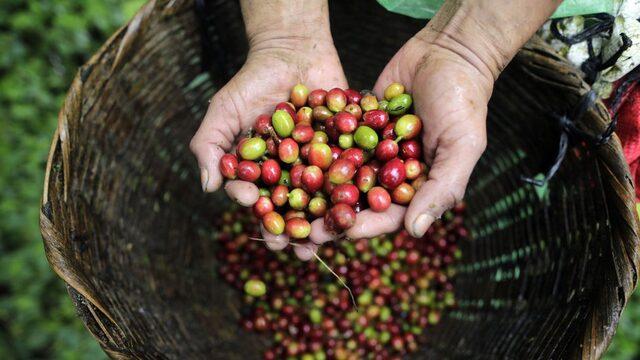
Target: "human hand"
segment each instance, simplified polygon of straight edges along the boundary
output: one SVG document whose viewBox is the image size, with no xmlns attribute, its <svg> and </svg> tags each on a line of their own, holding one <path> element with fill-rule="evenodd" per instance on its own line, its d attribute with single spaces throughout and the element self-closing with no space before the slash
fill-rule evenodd
<svg viewBox="0 0 640 360">
<path fill-rule="evenodd" d="M 259 9 L 266 3 L 245 4 L 250 1 L 242 2 L 250 45 L 247 60 L 239 72 L 222 88 L 215 94 L 200 127 L 190 143 L 191 150 L 196 156 L 201 172 L 202 191 L 215 192 L 222 184 L 223 179 L 219 169 L 219 161 L 224 153 L 230 151 L 237 137 L 252 126 L 258 115 L 272 112 L 274 104 L 287 100 L 292 86 L 298 83 L 304 83 L 311 89 L 319 88 L 330 89 L 335 87 L 346 88 L 347 83 L 329 31 L 327 7 L 323 2 L 315 2 L 309 5 L 293 3 L 270 4 L 271 9 Z M 254 184 L 243 181 L 228 181 L 224 188 L 230 197 L 243 206 L 252 206 L 258 200 L 258 189 Z M 274 236 L 263 230 L 263 235 L 270 249 L 286 248 L 289 239 L 285 236 Z M 309 250 L 315 251 L 315 245 L 306 244 L 293 248 L 301 259 L 310 259 L 313 255 Z M 280 12 L 275 12 L 276 19 L 290 19 L 275 27 L 276 22 L 266 10 L 272 11 L 281 4 Z M 318 14 L 319 18 L 299 14 Z M 304 6 L 320 7 L 320 9 L 308 9 Z"/>
<path fill-rule="evenodd" d="M 400 82 L 413 95 L 415 112 L 423 121 L 423 143 L 425 160 L 430 166 L 428 179 L 416 193 L 408 208 L 393 204 L 385 213 L 375 213 L 368 209 L 357 215 L 356 224 L 345 233 L 349 238 L 368 238 L 398 230 L 403 224 L 412 236 L 422 237 L 434 221 L 463 198 L 468 180 L 476 163 L 486 147 L 486 125 L 487 105 L 492 92 L 494 81 L 519 49 L 562 2 L 557 0 L 534 4 L 526 0 L 482 0 L 471 2 L 448 0 L 428 26 L 407 42 L 390 61 L 381 74 L 373 91 L 382 99 L 385 87 L 394 82 Z M 318 244 L 335 239 L 334 235 L 322 231 L 322 222 L 318 220 L 312 226 L 316 235 L 311 239 Z"/>
</svg>

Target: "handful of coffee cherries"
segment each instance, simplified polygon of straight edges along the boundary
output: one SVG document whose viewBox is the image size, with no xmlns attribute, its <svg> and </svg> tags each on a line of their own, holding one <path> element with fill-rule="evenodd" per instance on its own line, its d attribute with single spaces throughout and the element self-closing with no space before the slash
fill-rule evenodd
<svg viewBox="0 0 640 360">
<path fill-rule="evenodd" d="M 422 160 L 422 145 L 420 139 L 422 124 L 420 117 L 410 113 L 413 100 L 400 83 L 392 83 L 384 90 L 384 99 L 379 99 L 371 92 L 335 88 L 328 91 L 318 89 L 311 91 L 304 85 L 298 84 L 292 88 L 289 102 L 278 102 L 273 113 L 260 115 L 246 137 L 239 141 L 236 152 L 225 154 L 220 161 L 221 174 L 228 180 L 238 179 L 254 183 L 260 188 L 260 197 L 253 207 L 253 212 L 262 222 L 265 229 L 276 236 L 285 233 L 292 239 L 306 239 L 311 231 L 310 221 L 323 216 L 327 230 L 338 233 L 354 225 L 357 212 L 368 208 L 377 212 L 384 212 L 392 203 L 407 205 L 421 185 L 426 181 L 428 168 Z"/>
</svg>

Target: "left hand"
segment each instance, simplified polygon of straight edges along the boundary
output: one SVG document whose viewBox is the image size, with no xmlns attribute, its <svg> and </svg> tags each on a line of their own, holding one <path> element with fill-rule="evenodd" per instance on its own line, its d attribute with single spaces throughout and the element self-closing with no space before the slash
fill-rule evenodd
<svg viewBox="0 0 640 360">
<path fill-rule="evenodd" d="M 448 0 L 428 25 L 405 44 L 383 70 L 374 89 L 378 97 L 382 99 L 385 87 L 394 82 L 399 82 L 412 94 L 416 113 L 423 121 L 423 143 L 425 160 L 430 166 L 427 180 L 417 192 L 408 208 L 393 204 L 385 213 L 374 213 L 368 209 L 357 215 L 356 224 L 345 233 L 349 238 L 368 238 L 395 231 L 403 225 L 413 237 L 422 237 L 434 221 L 463 198 L 469 178 L 476 163 L 486 147 L 486 125 L 487 107 L 493 88 L 493 84 L 503 69 L 526 41 L 530 38 L 562 1 L 558 0 L 536 3 L 525 0 L 480 0 L 472 2 Z M 322 230 L 320 220 L 314 225 L 311 240 L 320 243 L 331 240 L 332 236 Z"/>
</svg>

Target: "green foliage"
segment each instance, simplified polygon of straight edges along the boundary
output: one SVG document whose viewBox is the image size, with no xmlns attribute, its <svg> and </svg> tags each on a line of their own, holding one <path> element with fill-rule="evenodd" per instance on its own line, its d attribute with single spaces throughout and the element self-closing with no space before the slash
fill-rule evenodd
<svg viewBox="0 0 640 360">
<path fill-rule="evenodd" d="M 89 359 L 104 358 L 104 354 L 77 318 L 63 284 L 53 273 L 46 262 L 38 227 L 39 215 L 38 205 L 41 194 L 46 157 L 63 97 L 77 69 L 143 2 L 139 0 L 48 0 L 38 1 L 4 0 L 0 2 L 0 108 L 3 112 L 0 118 L 0 252 L 0 359 L 54 358 L 59 359 Z"/>
<path fill-rule="evenodd" d="M 0 118 L 0 186 L 0 359 L 26 359 L 43 358 L 66 359 L 96 359 L 105 357 L 99 347 L 82 325 L 75 313 L 62 283 L 49 268 L 45 259 L 38 227 L 40 197 L 46 157 L 63 97 L 77 69 L 104 41 L 108 36 L 140 7 L 144 0 L 43 0 L 39 1 L 1 0 L 0 5 L 0 108 L 3 112 Z M 637 358 L 640 353 L 640 295 L 636 294 L 624 313 L 618 332 L 606 358 L 612 360 Z"/>
</svg>

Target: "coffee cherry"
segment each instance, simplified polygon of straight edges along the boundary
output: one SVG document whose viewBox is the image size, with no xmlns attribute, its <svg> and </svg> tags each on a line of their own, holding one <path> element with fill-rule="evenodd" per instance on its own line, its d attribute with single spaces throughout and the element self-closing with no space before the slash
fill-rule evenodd
<svg viewBox="0 0 640 360">
<path fill-rule="evenodd" d="M 406 173 L 405 169 L 404 164 L 401 159 L 395 158 L 383 165 L 378 174 L 378 180 L 381 185 L 390 190 L 394 189 L 406 179 Z"/>
<path fill-rule="evenodd" d="M 402 137 L 403 140 L 409 140 L 419 135 L 422 128 L 422 123 L 419 117 L 411 114 L 407 114 L 399 118 L 396 123 L 394 130 L 397 136 Z"/>
<path fill-rule="evenodd" d="M 311 226 L 309 222 L 305 219 L 299 218 L 292 218 L 286 222 L 286 234 L 295 239 L 304 239 L 308 237 L 311 231 Z"/>
<path fill-rule="evenodd" d="M 295 107 L 292 103 L 288 102 L 279 102 L 275 107 L 274 112 L 280 110 L 286 111 L 292 118 L 295 117 Z"/>
<path fill-rule="evenodd" d="M 307 99 L 308 105 L 313 108 L 324 105 L 325 104 L 325 100 L 327 93 L 328 92 L 322 89 L 317 89 L 310 92 Z"/>
<path fill-rule="evenodd" d="M 366 193 L 375 185 L 376 179 L 376 173 L 371 166 L 366 165 L 359 168 L 355 176 L 355 184 L 361 192 Z"/>
<path fill-rule="evenodd" d="M 379 110 L 372 110 L 364 113 L 363 118 L 364 124 L 374 129 L 383 129 L 387 125 L 389 121 L 389 117 L 386 111 Z"/>
<path fill-rule="evenodd" d="M 262 219 L 262 223 L 265 229 L 269 232 L 274 235 L 279 235 L 284 232 L 285 224 L 284 220 L 281 215 L 274 211 L 273 211 L 264 215 Z"/>
<path fill-rule="evenodd" d="M 342 149 L 337 146 L 333 145 L 330 145 L 330 147 L 332 154 L 332 161 L 333 161 L 337 160 L 340 156 L 342 152 Z"/>
<path fill-rule="evenodd" d="M 308 163 L 312 165 L 318 166 L 320 169 L 324 170 L 328 169 L 332 161 L 332 153 L 331 149 L 327 144 L 319 143 L 312 143 L 308 156 Z"/>
<path fill-rule="evenodd" d="M 300 124 L 295 127 L 290 136 L 297 142 L 301 144 L 309 142 L 313 139 L 314 132 L 313 128 L 309 125 Z"/>
<path fill-rule="evenodd" d="M 285 213 L 284 218 L 285 222 L 286 222 L 291 219 L 295 218 L 299 218 L 306 219 L 306 215 L 304 211 L 294 210 L 289 210 Z"/>
<path fill-rule="evenodd" d="M 232 154 L 226 154 L 221 157 L 219 167 L 220 165 L 220 171 L 224 178 L 231 179 L 231 180 L 236 179 L 237 175 L 238 164 L 238 160 L 236 156 Z"/>
<path fill-rule="evenodd" d="M 359 121 L 362 117 L 362 110 L 360 106 L 352 103 L 347 105 L 344 110 L 352 115 Z"/>
<path fill-rule="evenodd" d="M 391 122 L 387 124 L 382 131 L 382 135 L 383 139 L 390 139 L 394 140 L 396 139 L 395 130 L 394 132 L 395 122 Z"/>
<path fill-rule="evenodd" d="M 333 112 L 328 108 L 325 106 L 320 105 L 322 106 L 317 106 L 313 108 L 312 114 L 313 120 L 323 122 L 327 120 L 329 118 L 333 116 Z"/>
<path fill-rule="evenodd" d="M 259 196 L 265 196 L 270 198 L 271 194 L 271 193 L 268 189 L 264 188 L 260 188 L 259 191 Z"/>
<path fill-rule="evenodd" d="M 340 158 L 348 160 L 354 163 L 357 169 L 358 168 L 362 166 L 364 162 L 364 153 L 362 149 L 356 148 L 349 148 L 351 149 L 347 149 L 341 153 Z"/>
<path fill-rule="evenodd" d="M 387 191 L 381 187 L 377 186 L 372 188 L 371 188 L 367 194 L 367 201 L 371 209 L 376 212 L 382 212 L 386 210 L 390 207 L 391 201 L 391 197 Z"/>
<path fill-rule="evenodd" d="M 385 139 L 379 143 L 375 150 L 375 155 L 380 161 L 385 162 L 397 157 L 399 150 L 398 144 L 393 140 L 389 139 Z"/>
<path fill-rule="evenodd" d="M 272 125 L 274 129 L 279 136 L 283 138 L 290 136 L 293 130 L 295 125 L 293 120 L 293 116 L 295 116 L 295 112 L 292 116 L 289 112 L 282 110 L 276 110 L 272 116 Z"/>
<path fill-rule="evenodd" d="M 340 133 L 337 128 L 335 124 L 335 117 L 331 117 L 325 121 L 325 125 L 324 129 L 328 136 L 328 139 L 333 142 L 336 141 Z"/>
<path fill-rule="evenodd" d="M 334 116 L 336 129 L 342 134 L 347 134 L 351 133 L 356 130 L 358 123 L 356 117 L 349 113 L 344 111 L 341 111 Z"/>
<path fill-rule="evenodd" d="M 402 94 L 397 96 L 390 100 L 388 106 L 387 110 L 390 114 L 395 116 L 405 114 L 412 105 L 412 97 L 407 94 Z"/>
<path fill-rule="evenodd" d="M 314 143 L 321 143 L 325 144 L 329 142 L 328 135 L 323 131 L 316 131 L 315 130 L 314 135 L 311 141 L 312 145 Z"/>
<path fill-rule="evenodd" d="M 392 195 L 393 202 L 402 205 L 406 205 L 410 203 L 412 199 L 415 194 L 415 189 L 410 185 L 406 183 L 402 183 L 393 190 Z"/>
<path fill-rule="evenodd" d="M 300 107 L 304 106 L 307 101 L 310 91 L 305 85 L 301 84 L 297 84 L 292 88 L 290 96 L 291 101 L 295 107 Z"/>
<path fill-rule="evenodd" d="M 288 201 L 288 199 L 289 191 L 287 187 L 283 185 L 276 185 L 272 190 L 271 199 L 274 205 L 279 207 L 285 205 Z"/>
<path fill-rule="evenodd" d="M 313 111 L 312 108 L 308 107 L 304 107 L 300 108 L 296 114 L 296 117 L 294 118 L 296 126 L 297 125 L 311 125 L 313 117 L 312 116 Z"/>
<path fill-rule="evenodd" d="M 327 200 L 321 197 L 315 197 L 309 201 L 308 210 L 310 214 L 316 217 L 320 217 L 324 216 L 327 210 Z"/>
<path fill-rule="evenodd" d="M 343 134 L 339 136 L 338 141 L 340 148 L 344 149 L 348 149 L 352 147 L 354 142 L 353 139 L 353 135 L 351 134 Z"/>
<path fill-rule="evenodd" d="M 312 165 L 306 167 L 303 172 L 301 178 L 302 183 L 303 187 L 307 192 L 312 193 L 319 191 L 322 187 L 324 179 L 322 170 L 318 166 Z"/>
<path fill-rule="evenodd" d="M 257 117 L 254 124 L 253 128 L 258 134 L 263 135 L 268 135 L 272 129 L 270 116 L 265 114 L 262 114 Z"/>
<path fill-rule="evenodd" d="M 294 140 L 290 138 L 285 138 L 287 139 L 282 140 L 278 148 L 278 154 L 281 161 L 288 164 L 295 162 L 299 155 L 299 146 Z"/>
<path fill-rule="evenodd" d="M 311 143 L 307 143 L 300 148 L 300 157 L 305 160 L 309 159 L 308 158 L 308 155 L 311 147 Z"/>
<path fill-rule="evenodd" d="M 387 86 L 387 87 L 384 92 L 384 98 L 389 101 L 398 96 L 404 93 L 405 89 L 405 88 L 402 84 L 394 82 Z"/>
<path fill-rule="evenodd" d="M 257 181 L 260 178 L 261 172 L 259 165 L 253 161 L 243 160 L 238 164 L 238 168 L 237 173 L 239 179 L 244 181 L 253 182 Z"/>
<path fill-rule="evenodd" d="M 253 213 L 254 213 L 256 217 L 261 218 L 267 213 L 274 211 L 274 205 L 270 199 L 269 197 L 264 196 L 260 196 L 256 202 L 253 206 Z"/>
<path fill-rule="evenodd" d="M 308 194 L 303 190 L 299 188 L 294 188 L 289 194 L 289 204 L 292 209 L 298 210 L 302 210 L 306 208 L 309 202 L 310 198 Z"/>
<path fill-rule="evenodd" d="M 282 172 L 279 163 L 275 160 L 269 159 L 264 161 L 262 165 L 261 172 L 261 177 L 263 182 L 267 185 L 273 185 L 277 183 L 280 179 Z"/>
<path fill-rule="evenodd" d="M 293 166 L 290 171 L 291 183 L 292 187 L 302 187 L 302 175 L 306 167 L 305 165 L 299 164 Z"/>
<path fill-rule="evenodd" d="M 245 293 L 253 297 L 260 297 L 266 294 L 266 286 L 264 282 L 260 280 L 256 279 L 251 279 L 245 283 L 244 288 Z"/>
<path fill-rule="evenodd" d="M 388 103 L 390 103 L 386 100 L 380 100 L 378 104 L 378 108 L 379 110 L 388 111 Z"/>
<path fill-rule="evenodd" d="M 418 160 L 414 159 L 407 159 L 409 160 L 405 160 L 405 166 L 406 178 L 409 180 L 413 180 L 417 178 L 423 171 L 423 166 Z"/>
<path fill-rule="evenodd" d="M 359 126 L 356 131 L 354 135 L 354 140 L 357 145 L 361 148 L 365 150 L 371 150 L 375 148 L 378 143 L 378 136 L 374 130 L 370 127 L 366 126 Z"/>
<path fill-rule="evenodd" d="M 427 177 L 425 174 L 421 174 L 411 183 L 412 187 L 417 191 L 419 190 L 424 183 L 426 183 L 427 179 Z"/>
<path fill-rule="evenodd" d="M 347 96 L 347 100 L 349 104 L 358 104 L 362 98 L 362 94 L 356 90 L 352 89 L 348 89 L 344 91 L 346 96 Z"/>
<path fill-rule="evenodd" d="M 337 184 L 342 184 L 350 181 L 353 177 L 356 171 L 355 166 L 351 161 L 344 159 L 338 159 L 329 167 L 328 171 L 329 179 L 332 183 Z"/>
<path fill-rule="evenodd" d="M 378 109 L 378 101 L 375 95 L 364 95 L 360 101 L 360 105 L 362 109 L 365 113 L 369 111 L 376 110 Z"/>
<path fill-rule="evenodd" d="M 263 156 L 266 150 L 266 142 L 261 138 L 257 137 L 253 137 L 241 142 L 238 146 L 238 151 L 242 159 L 247 160 L 255 160 Z"/>
<path fill-rule="evenodd" d="M 283 185 L 288 187 L 291 186 L 291 180 L 289 171 L 283 169 L 279 180 L 278 183 L 279 185 Z"/>
<path fill-rule="evenodd" d="M 273 138 L 268 138 L 266 141 L 267 151 L 267 155 L 271 156 L 272 157 L 277 157 L 278 155 L 278 146 L 276 142 Z"/>
<path fill-rule="evenodd" d="M 325 217 L 325 226 L 327 226 L 329 230 L 345 230 L 353 226 L 355 222 L 356 218 L 356 213 L 351 207 L 346 204 L 337 204 L 331 208 Z"/>
<path fill-rule="evenodd" d="M 357 202 L 359 197 L 359 190 L 355 185 L 351 184 L 342 184 L 335 186 L 331 194 L 331 199 L 332 203 L 337 204 L 346 204 L 350 206 L 354 206 Z"/>
<path fill-rule="evenodd" d="M 331 194 L 335 186 L 329 179 L 328 173 L 323 176 L 323 183 L 322 188 L 323 192 L 327 194 Z"/>
<path fill-rule="evenodd" d="M 329 90 L 326 96 L 326 100 L 327 106 L 333 113 L 338 112 L 343 110 L 347 103 L 347 99 L 346 95 L 342 89 L 336 88 L 332 88 L 334 89 Z"/>
<path fill-rule="evenodd" d="M 422 149 L 420 143 L 414 139 L 413 140 L 401 141 L 399 145 L 400 147 L 400 157 L 406 160 L 409 159 L 417 159 L 421 157 L 422 153 Z"/>
</svg>

